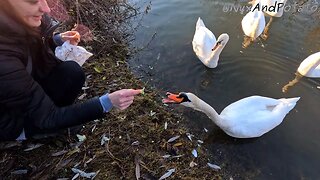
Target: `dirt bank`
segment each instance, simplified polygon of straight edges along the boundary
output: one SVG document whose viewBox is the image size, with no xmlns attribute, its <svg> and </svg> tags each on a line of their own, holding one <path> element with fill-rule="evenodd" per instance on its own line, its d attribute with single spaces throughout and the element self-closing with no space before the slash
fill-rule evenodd
<svg viewBox="0 0 320 180">
<path fill-rule="evenodd" d="M 96 179 L 137 179 L 158 179 L 170 169 L 174 171 L 169 179 L 221 179 L 222 171 L 217 171 L 207 165 L 208 157 L 205 147 L 196 139 L 189 140 L 187 135 L 189 131 L 184 124 L 184 119 L 180 115 L 161 103 L 161 94 L 137 79 L 131 72 L 126 62 L 128 54 L 132 54 L 128 48 L 129 28 L 126 20 L 140 12 L 126 3 L 118 1 L 97 1 L 79 2 L 78 6 L 67 6 L 67 10 L 75 22 L 80 12 L 81 22 L 91 29 L 94 35 L 93 41 L 80 44 L 94 52 L 95 56 L 83 66 L 87 76 L 86 84 L 78 101 L 124 88 L 145 88 L 145 94 L 137 97 L 133 105 L 125 111 L 112 110 L 105 118 L 86 124 L 78 134 L 87 138 L 81 142 L 76 135 L 65 133 L 55 137 L 36 140 L 32 139 L 21 143 L 13 142 L 1 143 L 0 176 L 6 179 L 47 179 L 70 178 L 83 175 L 78 170 L 93 174 L 87 175 Z M 192 154 L 193 149 L 197 151 L 198 156 L 196 159 Z M 205 133 L 196 135 L 198 139 L 204 138 Z M 92 11 L 92 3 L 98 6 Z"/>
</svg>

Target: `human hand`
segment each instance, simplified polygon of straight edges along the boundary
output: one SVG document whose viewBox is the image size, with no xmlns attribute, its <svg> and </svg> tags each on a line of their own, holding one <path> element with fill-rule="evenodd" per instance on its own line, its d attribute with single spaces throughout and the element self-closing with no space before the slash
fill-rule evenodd
<svg viewBox="0 0 320 180">
<path fill-rule="evenodd" d="M 109 94 L 109 98 L 113 106 L 121 110 L 123 110 L 130 106 L 133 102 L 134 98 L 134 96 L 139 94 L 143 91 L 142 90 L 126 89 L 122 89 L 120 90 L 119 90 Z"/>
<path fill-rule="evenodd" d="M 78 44 L 80 41 L 80 36 L 79 32 L 75 31 L 65 31 L 67 32 L 60 33 L 61 38 L 64 42 L 66 41 L 70 41 L 70 44 L 74 45 L 78 45 Z"/>
</svg>

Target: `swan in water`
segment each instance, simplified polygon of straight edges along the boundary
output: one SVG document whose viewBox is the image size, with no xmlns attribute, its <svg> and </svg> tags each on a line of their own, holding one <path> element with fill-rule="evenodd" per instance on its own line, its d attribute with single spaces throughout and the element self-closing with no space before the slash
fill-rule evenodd
<svg viewBox="0 0 320 180">
<path fill-rule="evenodd" d="M 163 103 L 175 103 L 180 104 L 184 106 L 192 108 L 196 110 L 204 113 L 218 126 L 228 135 L 237 138 L 250 138 L 259 137 L 268 132 L 280 124 L 283 120 L 287 113 L 295 107 L 296 103 L 301 97 L 292 98 L 284 99 L 286 98 L 279 99 L 275 99 L 266 97 L 258 96 L 251 96 L 237 101 L 233 103 L 228 106 L 219 114 L 212 107 L 192 93 L 183 93 L 175 94 L 167 92 L 167 98 L 163 99 Z"/>
<path fill-rule="evenodd" d="M 257 4 L 259 3 L 260 9 L 261 10 L 264 8 L 262 7 L 267 7 L 267 10 L 263 12 L 271 17 L 280 17 L 282 16 L 284 11 L 284 7 L 287 1 L 288 0 L 253 0 L 254 4 L 252 8 L 254 9 Z M 275 8 L 269 8 L 273 6 L 275 6 Z"/>
<path fill-rule="evenodd" d="M 278 1 L 272 0 L 254 0 L 248 3 L 252 5 L 251 10 L 244 16 L 241 22 L 242 28 L 245 35 L 246 35 L 242 44 L 244 48 L 248 47 L 255 39 L 261 35 L 261 38 L 265 40 L 268 38 L 268 32 L 271 24 L 273 20 L 273 17 L 279 17 L 283 16 L 284 6 L 287 0 L 276 0 Z M 269 21 L 266 26 L 265 19 L 265 15 L 271 16 Z M 269 8 L 273 6 L 275 8 Z"/>
<path fill-rule="evenodd" d="M 270 17 L 269 21 L 265 27 L 263 32 L 262 37 L 265 41 L 266 40 L 268 36 L 268 32 L 271 24 L 273 20 L 273 17 L 280 17 L 282 16 L 284 11 L 284 7 L 287 1 L 288 0 L 253 0 L 249 3 L 252 4 L 253 4 L 251 11 L 262 11 L 263 9 L 264 14 L 269 16 Z M 273 6 L 275 8 L 270 8 Z M 259 9 L 258 7 L 259 5 Z"/>
<path fill-rule="evenodd" d="M 293 86 L 294 85 L 299 82 L 300 79 L 305 76 L 305 77 L 316 78 L 320 78 L 320 51 L 309 56 L 305 59 L 302 61 L 297 70 L 295 79 L 291 81 L 286 85 L 282 88 L 282 90 L 284 93 L 288 91 L 289 87 Z"/>
<path fill-rule="evenodd" d="M 244 16 L 241 22 L 242 28 L 243 31 L 246 36 L 250 38 L 250 39 L 245 38 L 243 43 L 243 47 L 245 48 L 249 46 L 251 42 L 252 42 L 258 37 L 259 37 L 264 30 L 265 26 L 265 17 L 263 12 L 261 11 L 250 11 Z"/>
<path fill-rule="evenodd" d="M 243 31 L 244 31 L 245 35 L 252 38 L 253 40 L 257 38 L 263 31 L 265 27 L 265 19 L 264 15 L 262 11 L 250 11 L 244 16 L 241 22 Z"/>
<path fill-rule="evenodd" d="M 192 43 L 193 47 L 193 49 L 198 58 L 202 61 L 203 64 L 210 68 L 214 68 L 217 67 L 220 53 L 228 42 L 229 38 L 228 34 L 224 33 L 219 36 L 217 41 L 213 33 L 208 29 L 206 27 L 203 22 L 201 18 L 199 17 L 196 24 L 196 28 Z"/>
<path fill-rule="evenodd" d="M 304 60 L 302 61 L 297 70 L 301 75 L 312 78 L 319 78 L 320 76 L 320 51 L 309 56 Z"/>
</svg>

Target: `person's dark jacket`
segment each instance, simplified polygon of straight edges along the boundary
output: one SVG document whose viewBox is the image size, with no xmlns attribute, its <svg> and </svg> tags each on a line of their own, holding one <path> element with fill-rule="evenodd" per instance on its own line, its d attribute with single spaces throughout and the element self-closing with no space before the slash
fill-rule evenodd
<svg viewBox="0 0 320 180">
<path fill-rule="evenodd" d="M 103 109 L 97 97 L 80 104 L 75 104 L 65 107 L 57 107 L 53 102 L 46 94 L 38 82 L 48 74 L 59 62 L 55 57 L 52 50 L 53 46 L 52 35 L 57 23 L 47 16 L 44 15 L 41 26 L 41 39 L 32 37 L 28 35 L 21 25 L 17 23 L 0 11 L 0 141 L 9 140 L 15 140 L 26 126 L 28 123 L 33 122 L 36 127 L 43 130 L 56 130 L 82 124 L 86 122 L 100 118 L 104 116 Z M 28 138 L 28 131 L 26 135 Z"/>
</svg>

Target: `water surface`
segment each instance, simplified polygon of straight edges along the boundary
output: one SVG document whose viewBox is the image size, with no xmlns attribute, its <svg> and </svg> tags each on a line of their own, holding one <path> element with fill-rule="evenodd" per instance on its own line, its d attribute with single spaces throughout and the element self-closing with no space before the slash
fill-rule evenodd
<svg viewBox="0 0 320 180">
<path fill-rule="evenodd" d="M 266 41 L 260 40 L 252 44 L 247 49 L 242 48 L 243 34 L 241 27 L 241 21 L 245 13 L 238 12 L 234 9 L 226 11 L 227 5 L 236 5 L 236 1 L 190 0 L 151 0 L 151 9 L 141 22 L 141 27 L 137 30 L 134 45 L 145 49 L 130 61 L 133 71 L 145 81 L 162 91 L 181 92 L 192 92 L 215 108 L 218 113 L 231 103 L 247 96 L 258 95 L 276 98 L 287 97 L 301 97 L 296 107 L 286 117 L 282 124 L 260 138 L 244 140 L 228 137 L 203 114 L 183 107 L 185 115 L 192 127 L 199 129 L 205 128 L 209 129 L 208 137 L 205 141 L 214 163 L 219 164 L 235 178 L 264 179 L 318 179 L 320 175 L 320 113 L 319 109 L 320 99 L 320 79 L 303 78 L 285 94 L 281 91 L 282 87 L 295 77 L 295 72 L 301 61 L 311 54 L 320 50 L 320 25 L 319 16 L 311 15 L 310 11 L 295 13 L 291 10 L 287 12 L 280 18 L 276 18 L 272 24 L 269 33 L 269 37 Z M 197 58 L 193 51 L 191 42 L 194 34 L 196 21 L 198 17 L 202 18 L 207 27 L 212 30 L 217 37 L 222 33 L 229 33 L 230 40 L 221 54 L 218 67 L 214 69 L 206 68 Z M 288 0 L 288 4 L 293 6 L 293 2 Z M 149 5 L 148 0 L 143 6 Z M 246 6 L 243 2 L 240 6 Z"/>
</svg>

